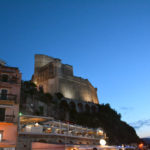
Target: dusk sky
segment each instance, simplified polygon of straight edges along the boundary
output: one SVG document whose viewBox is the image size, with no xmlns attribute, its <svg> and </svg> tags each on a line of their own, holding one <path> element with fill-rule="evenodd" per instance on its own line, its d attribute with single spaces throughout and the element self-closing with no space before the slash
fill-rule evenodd
<svg viewBox="0 0 150 150">
<path fill-rule="evenodd" d="M 34 70 L 34 54 L 43 54 L 62 59 L 63 63 L 72 65 L 74 69 L 74 75 L 89 79 L 89 80 L 94 86 L 98 88 L 98 97 L 100 103 L 109 103 L 116 111 L 122 115 L 122 119 L 136 128 L 137 134 L 141 137 L 150 137 L 150 1 L 148 0 L 0 0 L 0 58 L 6 61 L 8 65 L 18 67 L 22 73 L 23 80 L 30 80 Z"/>
</svg>

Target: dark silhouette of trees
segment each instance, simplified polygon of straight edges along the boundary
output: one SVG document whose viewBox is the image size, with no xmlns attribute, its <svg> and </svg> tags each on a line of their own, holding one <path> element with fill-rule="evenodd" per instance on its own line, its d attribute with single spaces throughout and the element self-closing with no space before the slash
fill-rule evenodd
<svg viewBox="0 0 150 150">
<path fill-rule="evenodd" d="M 53 100 L 52 102 L 53 98 L 51 94 L 49 93 L 45 93 L 41 94 L 43 93 L 38 93 L 38 99 L 46 104 L 48 104 L 48 105 L 53 102 Z"/>
<path fill-rule="evenodd" d="M 60 101 L 63 97 L 64 98 L 63 94 L 59 92 L 57 93 L 55 93 L 55 94 Z"/>
<path fill-rule="evenodd" d="M 21 92 L 25 94 L 28 94 L 32 95 L 37 93 L 37 88 L 35 84 L 31 81 L 22 81 L 21 86 Z"/>
<path fill-rule="evenodd" d="M 135 130 L 125 122 L 121 121 L 121 115 L 111 108 L 109 104 L 101 105 L 99 105 L 99 110 L 101 111 L 97 111 L 90 113 L 85 111 L 85 112 L 76 113 L 76 116 L 74 121 L 78 124 L 92 128 L 97 128 L 102 127 L 106 133 L 109 139 L 108 140 L 109 144 L 128 144 L 138 142 L 139 138 L 136 134 Z"/>
</svg>

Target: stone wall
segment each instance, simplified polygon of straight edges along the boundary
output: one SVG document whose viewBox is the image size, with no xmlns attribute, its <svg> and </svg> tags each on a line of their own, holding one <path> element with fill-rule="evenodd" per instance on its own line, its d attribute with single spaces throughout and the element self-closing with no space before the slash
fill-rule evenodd
<svg viewBox="0 0 150 150">
<path fill-rule="evenodd" d="M 97 96 L 97 89 L 93 87 L 91 83 L 86 79 L 80 78 L 82 77 L 77 77 L 73 75 L 73 67 L 69 65 L 65 64 L 62 64 L 60 59 L 53 58 L 45 55 L 35 55 L 35 70 L 33 78 L 33 82 L 39 87 L 43 87 L 44 92 L 54 94 L 58 92 L 62 93 L 64 96 L 65 97 L 71 99 L 84 101 L 88 102 L 92 102 L 98 104 L 99 102 Z"/>
<path fill-rule="evenodd" d="M 75 99 L 88 102 L 98 103 L 97 95 L 96 92 L 95 88 L 91 85 L 90 84 L 88 80 L 84 80 L 82 79 L 78 80 L 77 81 L 75 77 L 66 78 L 68 77 L 62 77 L 64 78 L 59 78 L 59 92 L 62 93 L 63 93 L 64 97 L 71 99 Z"/>
</svg>

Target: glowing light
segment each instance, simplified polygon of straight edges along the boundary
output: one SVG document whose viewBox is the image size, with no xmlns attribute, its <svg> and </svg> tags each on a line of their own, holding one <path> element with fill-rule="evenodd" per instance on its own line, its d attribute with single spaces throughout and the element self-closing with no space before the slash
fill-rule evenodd
<svg viewBox="0 0 150 150">
<path fill-rule="evenodd" d="M 77 148 L 73 148 L 70 150 L 79 150 Z"/>
<path fill-rule="evenodd" d="M 37 123 L 35 123 L 35 126 L 39 126 L 39 124 Z"/>
<path fill-rule="evenodd" d="M 106 141 L 104 139 L 100 139 L 100 145 L 105 146 L 106 145 Z"/>
<path fill-rule="evenodd" d="M 97 134 L 99 135 L 103 135 L 103 131 L 100 129 L 98 129 Z"/>
<path fill-rule="evenodd" d="M 138 145 L 139 149 L 143 149 L 144 144 L 142 143 Z"/>
<path fill-rule="evenodd" d="M 19 116 L 22 116 L 23 115 L 20 111 L 19 114 Z"/>
<path fill-rule="evenodd" d="M 26 128 L 31 129 L 31 126 L 26 126 Z"/>
</svg>

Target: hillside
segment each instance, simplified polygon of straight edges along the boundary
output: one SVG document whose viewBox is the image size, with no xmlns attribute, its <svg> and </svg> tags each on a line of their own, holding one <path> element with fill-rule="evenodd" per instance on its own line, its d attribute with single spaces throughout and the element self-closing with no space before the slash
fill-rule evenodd
<svg viewBox="0 0 150 150">
<path fill-rule="evenodd" d="M 61 93 L 57 93 L 53 96 L 48 93 L 43 93 L 42 89 L 39 90 L 41 91 L 37 91 L 36 87 L 33 82 L 25 81 L 27 82 L 22 82 L 21 95 L 21 100 L 20 111 L 25 114 L 39 115 L 42 116 L 51 116 L 58 120 L 64 121 L 68 121 L 74 124 L 78 124 L 84 126 L 92 128 L 99 128 L 99 127 L 103 128 L 107 135 L 107 142 L 110 144 L 126 144 L 135 143 L 139 141 L 139 137 L 136 134 L 135 130 L 125 122 L 121 120 L 121 115 L 117 113 L 114 109 L 111 108 L 109 104 L 95 104 L 97 110 L 89 111 L 89 109 L 87 109 L 81 112 L 78 112 L 74 102 L 72 102 L 68 104 L 67 100 L 65 100 L 65 99 Z"/>
<path fill-rule="evenodd" d="M 150 138 L 149 137 L 147 138 L 142 138 L 142 139 L 145 143 L 150 145 Z"/>
</svg>

